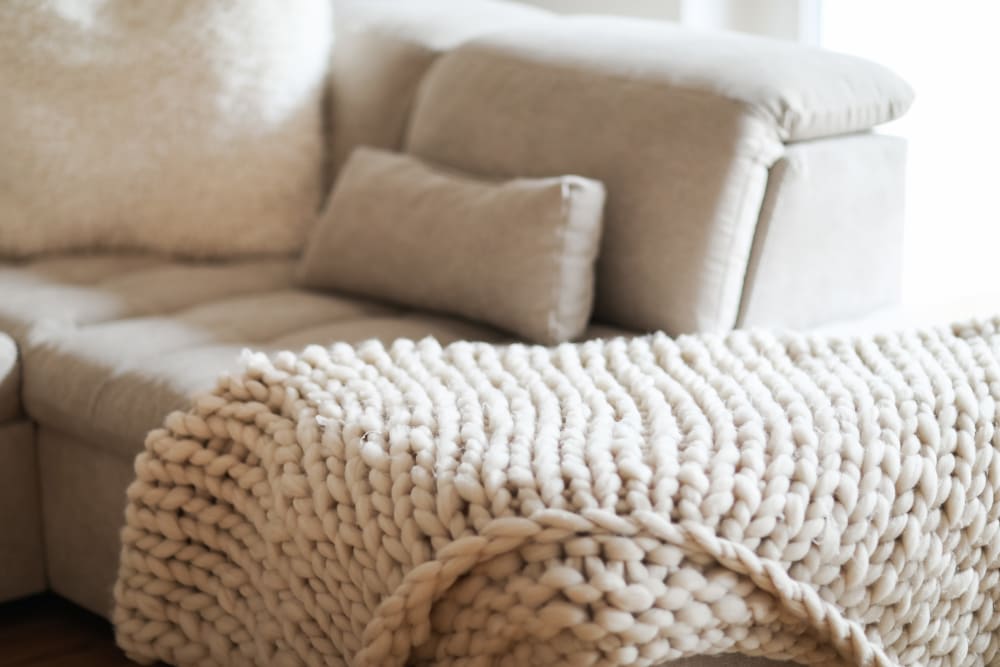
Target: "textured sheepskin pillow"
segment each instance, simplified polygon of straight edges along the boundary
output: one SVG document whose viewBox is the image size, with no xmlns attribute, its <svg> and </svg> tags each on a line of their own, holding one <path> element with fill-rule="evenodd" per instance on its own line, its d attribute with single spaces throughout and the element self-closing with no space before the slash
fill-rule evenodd
<svg viewBox="0 0 1000 667">
<path fill-rule="evenodd" d="M 45 2 L 6 0 L 0 10 L 0 256 L 23 256 L 53 251 L 134 248 L 198 257 L 290 253 L 299 249 L 320 202 L 322 146 L 321 100 L 332 38 L 332 7 L 329 0 L 50 0 Z"/>
<path fill-rule="evenodd" d="M 325 210 L 311 237 L 300 267 L 300 279 L 308 287 L 342 290 L 418 308 L 445 312 L 492 324 L 535 342 L 553 344 L 572 339 L 584 331 L 592 310 L 595 261 L 599 245 L 605 192 L 601 183 L 576 176 L 489 182 L 428 165 L 413 157 L 369 148 L 355 149 L 342 171 Z"/>
</svg>

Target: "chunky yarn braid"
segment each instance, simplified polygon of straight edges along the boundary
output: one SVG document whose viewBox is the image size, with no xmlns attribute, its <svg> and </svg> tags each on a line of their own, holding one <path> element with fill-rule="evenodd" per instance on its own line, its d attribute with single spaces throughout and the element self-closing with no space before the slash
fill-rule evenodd
<svg viewBox="0 0 1000 667">
<path fill-rule="evenodd" d="M 129 491 L 114 618 L 119 642 L 135 659 L 183 665 L 658 665 L 682 656 L 735 652 L 822 665 L 979 665 L 997 655 L 1000 589 L 1000 464 L 997 407 L 1000 396 L 1000 318 L 966 325 L 855 339 L 761 332 L 603 340 L 551 348 L 460 343 L 442 347 L 433 340 L 307 348 L 302 354 L 247 355 L 246 368 L 149 435 Z"/>
</svg>

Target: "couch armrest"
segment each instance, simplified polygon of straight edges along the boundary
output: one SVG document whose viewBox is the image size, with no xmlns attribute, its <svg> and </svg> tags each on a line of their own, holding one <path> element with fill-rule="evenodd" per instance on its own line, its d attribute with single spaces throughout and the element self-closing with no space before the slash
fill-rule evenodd
<svg viewBox="0 0 1000 667">
<path fill-rule="evenodd" d="M 695 30 L 665 22 L 598 16 L 581 16 L 544 23 L 538 21 L 525 30 L 505 31 L 504 36 L 489 40 L 506 49 L 548 53 L 563 66 L 584 68 L 612 76 L 637 80 L 738 103 L 773 126 L 783 143 L 863 131 L 901 117 L 911 106 L 915 94 L 907 82 L 882 65 L 853 56 L 779 40 L 735 33 Z"/>
</svg>

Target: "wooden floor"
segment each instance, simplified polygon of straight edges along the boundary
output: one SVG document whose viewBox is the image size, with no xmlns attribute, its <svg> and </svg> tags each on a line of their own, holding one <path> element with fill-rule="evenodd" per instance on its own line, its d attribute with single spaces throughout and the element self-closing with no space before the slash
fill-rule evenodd
<svg viewBox="0 0 1000 667">
<path fill-rule="evenodd" d="M 126 658 L 114 643 L 111 626 L 107 621 L 55 596 L 44 595 L 0 605 L 0 667 L 127 667 L 137 665 Z"/>
</svg>

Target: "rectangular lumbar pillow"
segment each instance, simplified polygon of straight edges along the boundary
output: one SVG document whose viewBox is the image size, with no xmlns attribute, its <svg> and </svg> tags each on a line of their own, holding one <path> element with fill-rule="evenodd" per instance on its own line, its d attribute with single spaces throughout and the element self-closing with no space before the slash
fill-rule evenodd
<svg viewBox="0 0 1000 667">
<path fill-rule="evenodd" d="M 156 0 L 80 0 L 73 2 L 0 2 L 0 256 L 24 256 L 47 252 L 130 248 L 201 257 L 298 252 L 321 203 L 323 142 L 321 105 L 332 39 L 332 5 L 327 0 L 295 0 L 287 4 L 265 0 Z"/>
<path fill-rule="evenodd" d="M 593 302 L 594 265 L 599 245 L 605 192 L 601 183 L 576 176 L 512 180 L 503 182 L 485 181 L 423 162 L 411 156 L 361 147 L 352 154 L 341 173 L 319 222 L 315 227 L 300 266 L 299 280 L 306 286 L 355 293 L 413 307 L 449 313 L 490 324 L 535 342 L 554 343 L 570 340 L 583 332 L 589 319 Z"/>
</svg>

